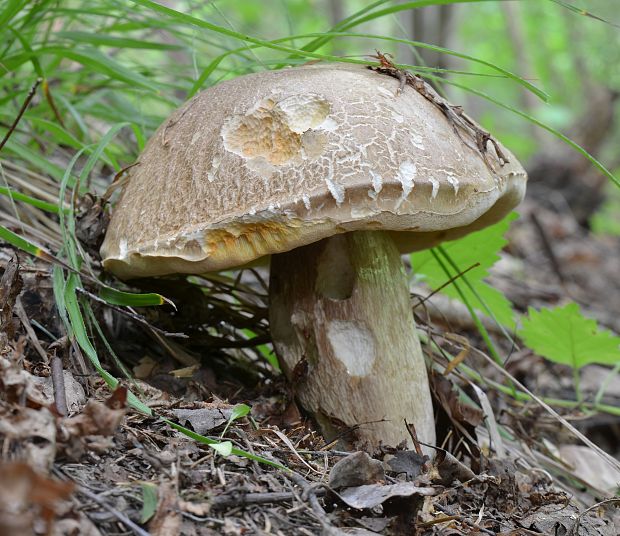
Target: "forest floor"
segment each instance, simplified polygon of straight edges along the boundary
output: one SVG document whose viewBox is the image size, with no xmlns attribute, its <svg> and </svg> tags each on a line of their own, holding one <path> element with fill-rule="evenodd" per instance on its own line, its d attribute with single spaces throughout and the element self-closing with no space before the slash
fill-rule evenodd
<svg viewBox="0 0 620 536">
<path fill-rule="evenodd" d="M 52 534 L 233 535 L 396 534 L 619 535 L 620 517 L 614 497 L 620 477 L 591 447 L 581 444 L 561 420 L 532 400 L 518 402 L 491 387 L 483 392 L 458 374 L 432 374 L 440 448 L 432 461 L 413 451 L 386 449 L 367 455 L 342 452 L 327 444 L 300 413 L 280 376 L 236 358 L 246 350 L 209 347 L 205 361 L 191 359 L 199 352 L 184 339 L 165 339 L 128 316 L 95 303 L 95 310 L 118 356 L 137 378 L 126 383 L 158 416 L 146 416 L 127 408 L 125 386 L 112 392 L 61 330 L 54 303 L 49 265 L 30 259 L 7 248 L 0 250 L 0 262 L 4 271 L 0 291 L 0 434 L 2 446 L 0 472 L 0 535 Z M 575 222 L 569 211 L 551 211 L 530 200 L 520 208 L 521 216 L 510 231 L 510 243 L 490 279 L 519 309 L 558 305 L 570 297 L 603 326 L 620 333 L 620 238 L 595 237 Z M 568 400 L 574 397 L 571 370 L 543 360 L 525 349 L 501 348 L 511 354 L 506 370 L 538 396 Z M 579 431 L 617 459 L 620 455 L 620 416 L 588 413 L 579 407 L 555 409 Z M 480 351 L 485 349 L 466 313 L 438 298 L 418 319 L 423 329 L 438 333 L 457 333 Z M 148 323 L 181 332 L 188 315 L 216 315 L 212 300 L 203 312 L 174 296 L 179 312 L 139 310 Z M 236 447 L 287 468 L 281 469 L 234 453 L 227 456 L 171 428 L 161 416 L 215 440 L 222 436 Z M 591 365 L 583 370 L 581 385 L 586 400 L 593 396 L 610 370 Z M 502 383 L 506 380 L 477 352 L 470 352 L 466 361 L 487 378 Z M 611 376 L 603 402 L 620 408 L 620 378 Z M 105 368 L 120 376 L 120 369 L 107 348 L 97 344 Z M 476 411 L 455 394 L 457 386 L 488 409 Z M 251 405 L 251 414 L 229 423 L 237 404 Z M 496 425 L 510 434 L 497 437 Z M 57 411 L 64 399 L 68 412 Z M 257 312 L 265 305 L 256 297 Z"/>
</svg>

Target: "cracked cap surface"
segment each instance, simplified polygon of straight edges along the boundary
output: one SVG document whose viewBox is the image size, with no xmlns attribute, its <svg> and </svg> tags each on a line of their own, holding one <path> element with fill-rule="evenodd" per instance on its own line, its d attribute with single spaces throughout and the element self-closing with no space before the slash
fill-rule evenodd
<svg viewBox="0 0 620 536">
<path fill-rule="evenodd" d="M 454 239 L 498 221 L 520 202 L 524 195 L 527 175 L 514 156 L 502 147 L 510 162 L 501 166 L 490 144 L 487 156 L 491 169 L 466 133 L 460 134 L 472 147 L 465 144 L 440 110 L 408 85 L 397 96 L 398 80 L 360 66 L 322 64 L 258 73 L 227 81 L 197 94 L 161 125 L 132 169 L 115 208 L 101 252 L 105 268 L 123 278 L 182 273 L 201 273 L 242 266 L 264 256 L 293 249 L 339 233 L 357 230 L 384 230 L 391 233 L 402 253 L 425 248 L 446 240 Z"/>
</svg>

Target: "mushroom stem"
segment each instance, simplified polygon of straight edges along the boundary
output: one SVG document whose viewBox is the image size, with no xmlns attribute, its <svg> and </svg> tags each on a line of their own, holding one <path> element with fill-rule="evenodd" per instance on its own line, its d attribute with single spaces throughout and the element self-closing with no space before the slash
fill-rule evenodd
<svg viewBox="0 0 620 536">
<path fill-rule="evenodd" d="M 376 231 L 357 231 L 336 236 L 272 257 L 270 289 L 270 325 L 276 352 L 302 406 L 315 418 L 328 442 L 338 437 L 341 447 L 376 449 L 379 445 L 396 446 L 405 441 L 410 448 L 412 443 L 404 422 L 413 423 L 420 441 L 433 444 L 435 437 L 433 414 L 426 369 L 411 310 L 408 282 L 398 250 L 387 233 Z"/>
</svg>

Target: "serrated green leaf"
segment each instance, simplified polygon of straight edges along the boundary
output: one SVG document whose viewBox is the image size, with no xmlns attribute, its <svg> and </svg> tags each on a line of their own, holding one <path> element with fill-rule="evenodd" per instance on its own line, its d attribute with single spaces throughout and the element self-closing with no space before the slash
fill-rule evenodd
<svg viewBox="0 0 620 536">
<path fill-rule="evenodd" d="M 528 318 L 523 319 L 523 326 L 519 333 L 526 345 L 537 353 L 554 362 L 568 365 L 576 369 L 592 363 L 615 365 L 620 363 L 620 338 L 609 331 L 599 329 L 595 320 L 583 316 L 578 305 L 573 302 L 565 306 L 552 309 L 544 308 L 539 311 L 529 307 Z"/>
<path fill-rule="evenodd" d="M 458 240 L 447 242 L 442 247 L 461 272 L 477 263 L 481 264 L 467 272 L 467 279 L 483 302 L 467 287 L 462 284 L 462 290 L 469 302 L 477 309 L 486 315 L 488 307 L 497 321 L 509 328 L 514 327 L 514 313 L 510 301 L 499 291 L 488 285 L 484 280 L 488 275 L 488 269 L 499 260 L 499 253 L 508 241 L 503 237 L 512 221 L 517 218 L 517 214 L 513 213 L 501 221 L 485 229 L 470 234 Z M 411 261 L 415 274 L 423 276 L 428 285 L 434 290 L 443 286 L 449 278 L 430 251 L 426 250 L 411 254 Z M 440 291 L 450 297 L 463 301 L 453 285 L 447 285 Z"/>
</svg>

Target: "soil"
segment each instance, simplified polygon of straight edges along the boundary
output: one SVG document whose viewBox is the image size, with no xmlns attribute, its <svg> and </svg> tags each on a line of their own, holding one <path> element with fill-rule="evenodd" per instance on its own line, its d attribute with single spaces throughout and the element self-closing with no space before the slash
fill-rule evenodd
<svg viewBox="0 0 620 536">
<path fill-rule="evenodd" d="M 111 391 L 65 330 L 55 307 L 51 266 L 6 248 L 0 249 L 0 265 L 4 274 L 0 283 L 0 445 L 0 535 L 51 534 L 239 534 L 316 535 L 321 534 L 512 535 L 529 534 L 618 535 L 620 524 L 615 493 L 620 476 L 592 447 L 581 444 L 565 425 L 534 401 L 519 402 L 488 385 L 477 386 L 456 371 L 444 375 L 442 360 L 427 347 L 428 358 L 437 364 L 432 383 L 440 445 L 432 461 L 419 452 L 387 448 L 367 454 L 338 451 L 338 444 L 327 444 L 300 411 L 283 379 L 269 366 L 255 345 L 269 343 L 264 273 L 259 270 L 232 277 L 135 281 L 134 290 L 160 292 L 177 305 L 124 311 L 101 304 L 85 293 L 110 347 L 92 330 L 91 337 L 105 369 L 120 378 L 126 366 L 133 377 Z M 566 210 L 555 210 L 530 200 L 520 208 L 521 216 L 510 231 L 510 243 L 489 279 L 522 311 L 574 301 L 602 326 L 620 333 L 620 239 L 593 235 Z M 513 350 L 497 336 L 499 347 L 512 354 L 507 369 L 514 378 L 540 396 L 570 400 L 573 396 L 571 370 L 548 362 L 525 349 Z M 486 378 L 502 383 L 506 380 L 480 355 L 485 348 L 472 325 L 456 306 L 458 329 L 438 316 L 420 328 L 436 335 L 442 346 L 454 350 L 453 330 L 474 349 L 464 359 Z M 556 408 L 564 418 L 613 457 L 620 457 L 620 419 L 617 415 Z M 589 401 L 610 370 L 590 365 L 582 373 L 582 389 Z M 620 408 L 620 380 L 611 375 L 603 402 Z M 145 415 L 128 406 L 127 388 L 139 395 L 154 415 Z M 193 438 L 170 426 L 170 421 L 188 429 Z M 213 449 L 200 435 L 225 444 Z"/>
</svg>

